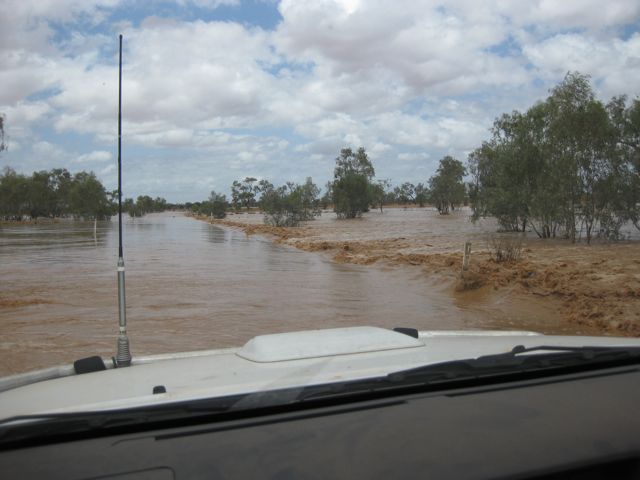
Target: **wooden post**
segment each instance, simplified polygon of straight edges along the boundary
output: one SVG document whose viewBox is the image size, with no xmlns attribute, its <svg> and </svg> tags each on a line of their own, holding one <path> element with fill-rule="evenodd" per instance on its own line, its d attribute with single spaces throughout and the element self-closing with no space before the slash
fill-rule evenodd
<svg viewBox="0 0 640 480">
<path fill-rule="evenodd" d="M 471 252 L 471 243 L 472 242 L 468 241 L 464 243 L 464 252 L 463 256 L 462 273 L 463 273 L 468 269 Z"/>
</svg>

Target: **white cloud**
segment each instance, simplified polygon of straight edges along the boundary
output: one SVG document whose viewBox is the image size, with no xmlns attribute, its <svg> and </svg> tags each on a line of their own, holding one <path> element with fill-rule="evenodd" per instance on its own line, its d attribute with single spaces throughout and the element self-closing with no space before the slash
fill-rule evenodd
<svg viewBox="0 0 640 480">
<path fill-rule="evenodd" d="M 67 152 L 59 146 L 53 143 L 46 141 L 39 141 L 32 145 L 31 148 L 33 152 L 41 157 L 45 157 L 42 159 L 57 161 L 63 160 L 67 156 Z"/>
<path fill-rule="evenodd" d="M 412 180 L 411 169 L 427 176 L 442 155 L 449 153 L 460 158 L 486 138 L 493 119 L 504 111 L 527 108 L 572 69 L 590 74 L 604 100 L 614 94 L 640 95 L 640 4 L 635 0 L 615 0 L 603 5 L 593 0 L 486 1 L 466 0 L 437 1 L 282 0 L 277 7 L 283 19 L 274 31 L 235 22 L 193 19 L 196 11 L 228 5 L 234 9 L 251 8 L 232 0 L 181 0 L 168 8 L 148 8 L 153 14 L 143 20 L 127 17 L 127 11 L 118 0 L 17 0 L 6 5 L 12 14 L 0 18 L 0 112 L 5 112 L 11 147 L 3 162 L 34 154 L 45 168 L 56 166 L 50 162 L 105 162 L 113 159 L 107 150 L 116 144 L 117 92 L 117 34 L 124 32 L 123 139 L 125 149 L 136 146 L 136 189 L 153 188 L 157 194 L 182 191 L 182 198 L 214 188 L 225 191 L 232 179 L 251 174 L 280 182 L 312 175 L 319 181 L 332 175 L 333 160 L 342 146 L 366 146 L 378 170 L 395 181 Z M 119 21 L 111 26 L 104 21 L 116 11 Z M 82 147 L 64 142 L 81 136 Z M 112 179 L 112 166 L 99 170 Z M 50 128 L 59 135 L 60 146 L 55 144 Z M 165 13 L 178 9 L 180 14 L 171 18 Z M 168 6 L 170 2 L 158 1 L 155 6 Z"/>
<path fill-rule="evenodd" d="M 536 44 L 525 47 L 524 52 L 531 62 L 541 73 L 546 78 L 556 78 L 571 70 L 591 75 L 594 79 L 602 83 L 603 94 L 607 97 L 627 92 L 629 88 L 635 87 L 637 91 L 631 93 L 638 93 L 637 87 L 640 83 L 640 34 L 636 33 L 626 40 L 615 38 L 604 40 L 573 33 L 556 35 Z"/>
<path fill-rule="evenodd" d="M 74 159 L 74 163 L 102 163 L 113 160 L 113 156 L 111 152 L 98 150 L 85 154 L 79 155 Z"/>
</svg>

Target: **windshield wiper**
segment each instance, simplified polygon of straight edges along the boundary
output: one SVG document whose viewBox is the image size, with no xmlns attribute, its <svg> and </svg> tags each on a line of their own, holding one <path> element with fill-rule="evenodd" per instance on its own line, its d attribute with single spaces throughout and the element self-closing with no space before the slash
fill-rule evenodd
<svg viewBox="0 0 640 480">
<path fill-rule="evenodd" d="M 486 378 L 494 375 L 517 374 L 529 372 L 541 372 L 571 369 L 590 369 L 603 366 L 636 363 L 640 360 L 640 347 L 592 347 L 546 346 L 526 347 L 518 345 L 508 352 L 498 354 L 428 365 L 392 373 L 386 377 L 392 382 L 402 382 L 418 380 L 431 383 L 441 381 L 447 381 L 464 378 Z"/>
<path fill-rule="evenodd" d="M 298 397 L 298 401 L 311 401 L 323 398 L 351 397 L 374 393 L 382 393 L 397 389 L 429 387 L 440 388 L 456 385 L 466 386 L 473 382 L 493 382 L 515 380 L 529 376 L 545 376 L 640 363 L 640 347 L 580 347 L 546 346 L 526 347 L 519 345 L 508 352 L 497 354 L 431 364 L 391 373 L 382 377 L 305 387 Z"/>
</svg>

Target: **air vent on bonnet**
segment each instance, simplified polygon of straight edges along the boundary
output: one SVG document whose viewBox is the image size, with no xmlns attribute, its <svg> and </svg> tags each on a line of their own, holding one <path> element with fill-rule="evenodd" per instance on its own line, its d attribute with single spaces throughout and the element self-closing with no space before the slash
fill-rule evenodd
<svg viewBox="0 0 640 480">
<path fill-rule="evenodd" d="M 246 343 L 236 354 L 245 359 L 256 362 L 273 362 L 340 355 L 409 348 L 424 347 L 424 342 L 404 334 L 381 328 L 373 327 L 350 327 L 264 335 L 255 337 Z"/>
</svg>

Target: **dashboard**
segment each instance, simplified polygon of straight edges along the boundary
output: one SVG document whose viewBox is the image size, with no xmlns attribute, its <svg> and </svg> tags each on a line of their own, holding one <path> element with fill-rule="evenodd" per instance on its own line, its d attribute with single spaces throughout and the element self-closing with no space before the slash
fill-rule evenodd
<svg viewBox="0 0 640 480">
<path fill-rule="evenodd" d="M 469 479 L 502 478 L 545 479 L 640 478 L 640 370 L 636 365 L 563 376 L 409 395 L 387 395 L 383 398 L 342 403 L 255 416 L 249 412 L 239 418 L 144 431 L 140 430 L 90 438 L 58 440 L 54 443 L 23 445 L 0 452 L 0 470 L 3 478 L 128 479 L 237 478 L 308 479 L 333 478 L 408 478 Z"/>
</svg>

